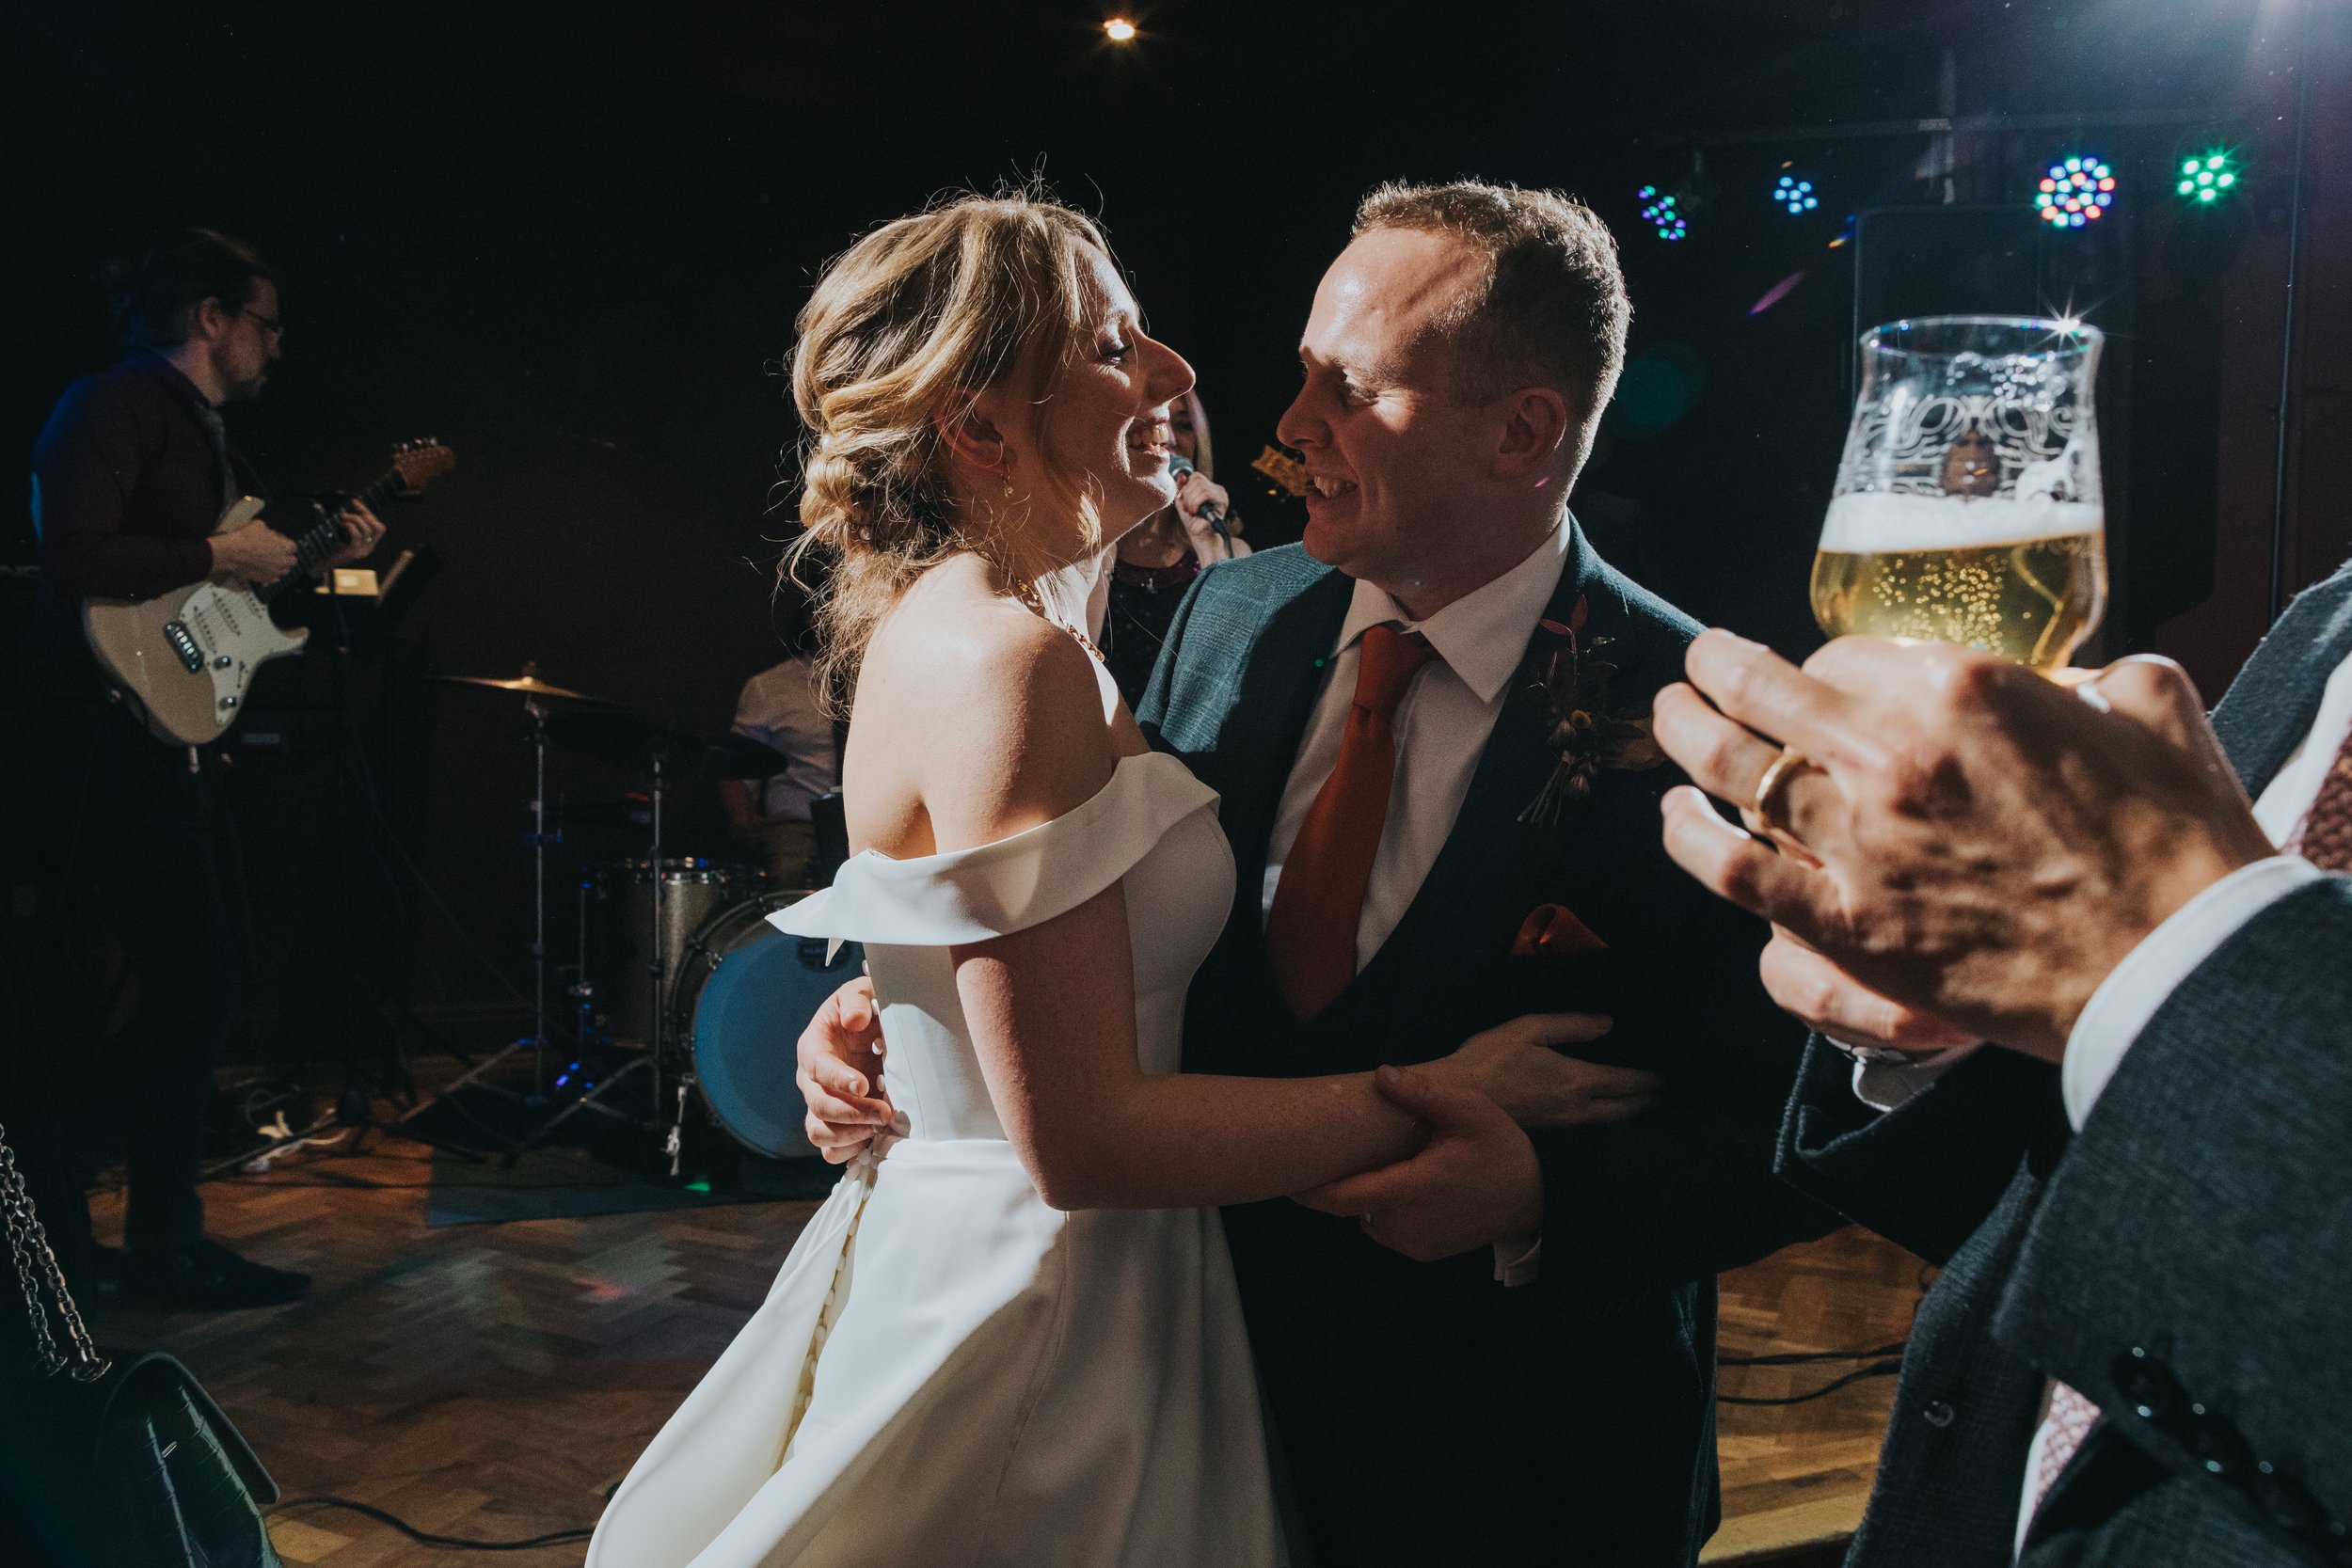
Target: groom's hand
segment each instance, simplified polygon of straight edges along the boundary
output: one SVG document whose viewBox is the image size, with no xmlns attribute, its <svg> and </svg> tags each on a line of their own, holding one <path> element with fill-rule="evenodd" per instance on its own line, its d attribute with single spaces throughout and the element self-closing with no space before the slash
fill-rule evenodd
<svg viewBox="0 0 2352 1568">
<path fill-rule="evenodd" d="M 840 987 L 822 1006 L 798 1039 L 796 1082 L 807 1108 L 804 1126 L 808 1138 L 829 1163 L 843 1164 L 855 1157 L 882 1131 L 890 1126 L 896 1114 L 880 1081 L 883 1045 L 871 981 L 861 974 Z"/>
<path fill-rule="evenodd" d="M 1540 1164 L 1526 1132 L 1493 1101 L 1427 1067 L 1383 1067 L 1375 1078 L 1381 1095 L 1430 1127 L 1429 1142 L 1411 1159 L 1297 1194 L 1295 1201 L 1327 1213 L 1356 1216 L 1372 1239 L 1418 1261 L 1434 1261 L 1505 1239 L 1541 1234 L 1544 1202 Z"/>
</svg>

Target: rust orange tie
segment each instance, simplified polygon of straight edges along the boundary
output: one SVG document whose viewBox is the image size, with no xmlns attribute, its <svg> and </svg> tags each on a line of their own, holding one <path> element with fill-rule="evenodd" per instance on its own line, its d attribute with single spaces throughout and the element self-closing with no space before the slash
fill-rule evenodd
<svg viewBox="0 0 2352 1568">
<path fill-rule="evenodd" d="M 1424 640 L 1384 623 L 1362 632 L 1356 689 L 1335 767 L 1311 803 L 1284 863 L 1265 929 L 1276 976 L 1295 1017 L 1304 1022 L 1322 1012 L 1351 983 L 1357 969 L 1356 937 L 1375 858 L 1382 838 L 1397 760 L 1391 718 L 1417 673 L 1436 654 Z"/>
</svg>

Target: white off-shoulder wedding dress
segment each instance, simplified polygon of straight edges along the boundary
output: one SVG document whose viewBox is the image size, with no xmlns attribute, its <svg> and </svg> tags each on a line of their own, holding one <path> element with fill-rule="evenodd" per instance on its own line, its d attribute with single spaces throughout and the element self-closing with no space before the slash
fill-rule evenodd
<svg viewBox="0 0 2352 1568">
<path fill-rule="evenodd" d="M 1169 1568 L 1271 1568 L 1284 1561 L 1253 1370 L 1219 1218 L 1211 1210 L 1057 1212 L 1041 1200 L 993 1105 L 956 992 L 948 948 L 1038 925 L 1121 882 L 1131 925 L 1138 1052 L 1146 1073 L 1177 1071 L 1184 991 L 1231 911 L 1234 868 L 1207 789 L 1171 756 L 1124 758 L 1101 792 L 1065 816 L 995 844 L 907 861 L 866 851 L 844 865 L 833 887 L 771 917 L 786 932 L 864 942 L 889 1045 L 886 1080 L 906 1132 L 851 1164 L 792 1250 L 764 1305 L 638 1461 L 605 1512 L 588 1556 L 589 1568 L 710 1568 L 1136 1565 Z"/>
</svg>

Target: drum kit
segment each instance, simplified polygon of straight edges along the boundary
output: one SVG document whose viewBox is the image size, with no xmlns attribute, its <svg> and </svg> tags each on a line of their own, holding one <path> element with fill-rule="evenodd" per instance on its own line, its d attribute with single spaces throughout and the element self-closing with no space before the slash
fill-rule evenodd
<svg viewBox="0 0 2352 1568">
<path fill-rule="evenodd" d="M 491 1076 L 508 1058 L 529 1052 L 533 1073 L 524 1103 L 541 1114 L 524 1147 L 542 1142 L 565 1119 L 591 1111 L 658 1134 L 672 1176 L 681 1175 L 685 1145 L 695 1139 L 693 1109 L 740 1147 L 771 1158 L 810 1158 L 794 1076 L 797 1037 L 826 998 L 861 966 L 862 949 L 782 934 L 766 918 L 811 890 L 778 887 L 766 868 L 675 854 L 664 841 L 664 796 L 681 784 L 762 779 L 785 770 L 785 756 L 744 736 L 699 736 L 582 692 L 549 684 L 528 663 L 518 677 L 443 676 L 445 683 L 518 694 L 531 727 L 533 770 L 528 846 L 533 854 L 532 1032 L 452 1083 L 443 1094 L 475 1084 L 498 1094 L 516 1094 Z M 564 837 L 550 823 L 546 768 L 550 745 L 635 770 L 648 781 L 645 853 L 584 866 L 578 879 L 577 957 L 566 987 L 569 1026 L 551 1027 L 548 850 Z M 837 795 L 818 801 L 818 866 L 827 877 L 846 850 Z"/>
</svg>

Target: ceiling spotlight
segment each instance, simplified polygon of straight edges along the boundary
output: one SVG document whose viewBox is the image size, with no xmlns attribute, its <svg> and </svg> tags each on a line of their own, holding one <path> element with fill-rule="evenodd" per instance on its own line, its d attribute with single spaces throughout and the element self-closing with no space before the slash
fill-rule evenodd
<svg viewBox="0 0 2352 1568">
<path fill-rule="evenodd" d="M 2119 185 L 2113 170 L 2107 162 L 2090 155 L 2069 156 L 2049 166 L 2033 199 L 2040 217 L 2058 228 L 2082 228 L 2102 218 L 2113 202 Z"/>
<path fill-rule="evenodd" d="M 1637 190 L 1637 198 L 1645 202 L 1640 214 L 1662 241 L 1677 242 L 1686 238 L 1689 231 L 1688 219 L 1676 194 L 1662 192 L 1655 185 L 1645 184 Z"/>
<path fill-rule="evenodd" d="M 2210 207 L 2231 195 L 2241 181 L 2235 154 L 2228 150 L 2218 150 L 2181 159 L 2175 193 L 2193 207 Z"/>
<path fill-rule="evenodd" d="M 1137 29 L 1134 22 L 1124 17 L 1113 17 L 1103 24 L 1104 32 L 1110 40 L 1122 43 L 1133 40 L 1137 35 Z"/>
<path fill-rule="evenodd" d="M 1773 201 L 1792 216 L 1819 208 L 1819 200 L 1812 181 L 1789 174 L 1781 174 L 1772 191 Z"/>
</svg>

